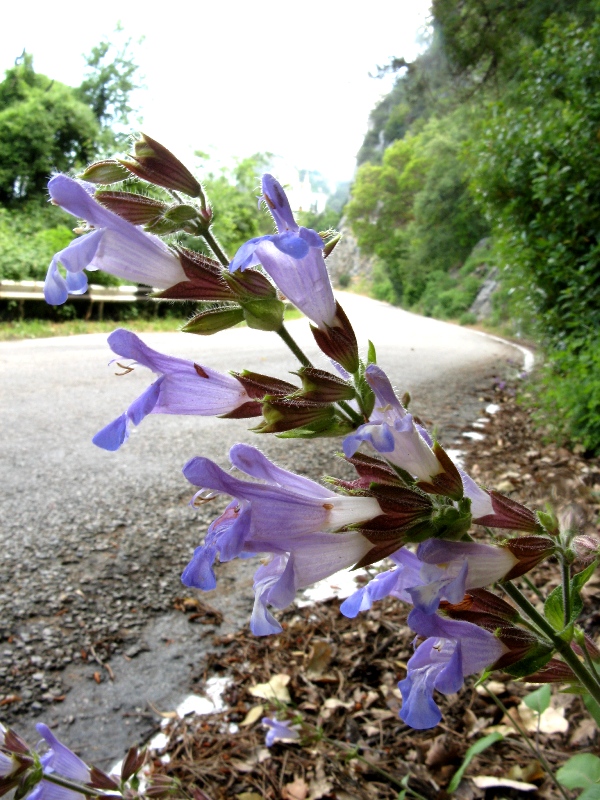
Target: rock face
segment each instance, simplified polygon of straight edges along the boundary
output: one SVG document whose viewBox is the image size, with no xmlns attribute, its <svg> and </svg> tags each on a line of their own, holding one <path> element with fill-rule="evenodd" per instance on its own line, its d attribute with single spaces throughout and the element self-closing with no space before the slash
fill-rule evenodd
<svg viewBox="0 0 600 800">
<path fill-rule="evenodd" d="M 484 281 L 469 311 L 476 315 L 478 322 L 490 316 L 492 309 L 492 296 L 499 284 L 497 267 L 493 267 L 486 276 Z"/>
<path fill-rule="evenodd" d="M 340 227 L 342 238 L 326 261 L 332 282 L 336 287 L 345 288 L 352 283 L 356 283 L 360 279 L 370 279 L 372 272 L 374 258 L 363 255 L 358 246 L 357 242 L 345 220 L 342 219 Z"/>
</svg>

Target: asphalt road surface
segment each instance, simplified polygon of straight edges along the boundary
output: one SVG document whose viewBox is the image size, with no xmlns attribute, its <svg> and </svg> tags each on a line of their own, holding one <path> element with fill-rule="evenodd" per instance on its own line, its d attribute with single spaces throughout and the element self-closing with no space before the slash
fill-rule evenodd
<svg viewBox="0 0 600 800">
<path fill-rule="evenodd" d="M 325 473 L 340 475 L 341 466 L 333 453 L 340 445 L 330 440 L 306 442 L 278 440 L 249 433 L 247 421 L 153 415 L 145 420 L 116 454 L 92 446 L 92 435 L 119 414 L 150 383 L 151 373 L 142 367 L 117 378 L 105 335 L 93 335 L 0 343 L 1 492 L 0 543 L 0 718 L 34 741 L 36 720 L 55 725 L 57 734 L 97 766 L 106 767 L 156 726 L 155 709 L 170 711 L 185 694 L 192 671 L 198 672 L 214 635 L 233 632 L 246 623 L 251 609 L 253 563 L 238 561 L 218 567 L 218 588 L 202 599 L 224 615 L 220 626 L 211 611 L 202 608 L 192 617 L 181 610 L 182 600 L 195 594 L 181 585 L 178 577 L 211 521 L 224 505 L 220 499 L 198 512 L 187 505 L 193 490 L 181 474 L 181 466 L 194 455 L 206 455 L 226 466 L 228 448 L 236 441 L 252 441 L 281 465 L 316 478 Z M 369 337 L 376 345 L 378 360 L 400 393 L 410 391 L 413 409 L 450 447 L 493 397 L 493 381 L 522 366 L 523 354 L 515 347 L 470 330 L 420 317 L 364 297 L 344 293 L 339 297 L 354 326 L 364 355 Z M 247 369 L 287 378 L 297 364 L 276 335 L 242 328 L 205 338 L 182 333 L 142 335 L 149 346 L 223 371 Z M 329 367 L 313 342 L 306 320 L 289 322 L 289 330 L 317 366 Z"/>
</svg>

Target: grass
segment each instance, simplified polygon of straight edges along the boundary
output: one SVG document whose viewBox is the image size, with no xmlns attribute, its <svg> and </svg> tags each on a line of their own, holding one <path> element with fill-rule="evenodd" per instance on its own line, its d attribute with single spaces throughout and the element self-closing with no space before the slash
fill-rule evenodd
<svg viewBox="0 0 600 800">
<path fill-rule="evenodd" d="M 188 321 L 188 317 L 167 316 L 150 319 L 138 318 L 119 321 L 109 320 L 103 321 L 78 319 L 59 321 L 40 319 L 30 319 L 11 321 L 0 321 L 0 341 L 10 341 L 98 333 L 109 333 L 119 327 L 132 328 L 136 333 L 153 332 L 175 332 Z M 302 314 L 295 308 L 287 305 L 285 313 L 285 321 L 301 318 Z"/>
</svg>

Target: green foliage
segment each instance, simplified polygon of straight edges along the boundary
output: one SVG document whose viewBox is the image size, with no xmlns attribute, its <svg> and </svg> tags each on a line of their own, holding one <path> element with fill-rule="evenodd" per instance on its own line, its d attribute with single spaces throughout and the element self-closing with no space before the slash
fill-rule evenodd
<svg viewBox="0 0 600 800">
<path fill-rule="evenodd" d="M 417 305 L 425 312 L 446 318 L 455 317 L 467 310 L 476 295 L 479 283 L 475 277 L 464 286 L 458 277 L 452 278 L 447 273 L 462 266 L 475 244 L 488 232 L 487 224 L 471 198 L 463 155 L 469 114 L 462 112 L 440 120 L 433 118 L 424 126 L 421 132 L 396 141 L 385 150 L 381 165 L 366 164 L 359 168 L 346 213 L 362 251 L 378 256 L 386 280 L 375 278 L 378 296 L 409 306 Z M 450 293 L 439 298 L 439 291 Z"/>
<path fill-rule="evenodd" d="M 219 173 L 209 172 L 204 175 L 202 183 L 214 212 L 214 232 L 219 242 L 231 259 L 239 247 L 251 238 L 273 232 L 271 217 L 262 209 L 258 209 L 255 197 L 260 194 L 260 177 L 269 160 L 269 154 L 255 154 L 239 161 L 233 169 L 221 169 Z M 185 246 L 194 248 L 200 246 L 197 241 L 184 240 Z M 202 152 L 196 152 L 200 158 L 208 158 Z"/>
<path fill-rule="evenodd" d="M 91 109 L 76 96 L 75 90 L 34 72 L 31 56 L 25 54 L 21 63 L 7 71 L 5 79 L 0 85 L 0 204 L 7 205 L 37 197 L 45 197 L 47 179 L 54 170 L 67 171 L 90 160 L 95 153 L 99 127 Z"/>
<path fill-rule="evenodd" d="M 582 753 L 571 757 L 557 772 L 556 776 L 559 782 L 569 789 L 583 788 L 584 792 L 579 795 L 579 800 L 598 800 L 600 796 L 600 758 L 590 753 Z"/>
<path fill-rule="evenodd" d="M 562 350 L 556 350 L 550 353 L 532 389 L 533 401 L 535 405 L 534 417 L 552 440 L 564 443 L 579 444 L 592 454 L 600 452 L 600 343 L 591 341 L 582 345 L 575 341 Z"/>
<path fill-rule="evenodd" d="M 483 752 L 498 741 L 502 741 L 504 737 L 500 732 L 494 732 L 481 738 L 467 749 L 462 764 L 453 776 L 447 789 L 448 793 L 456 791 L 466 770 L 475 756 Z"/>
<path fill-rule="evenodd" d="M 549 25 L 543 47 L 526 51 L 531 73 L 502 102 L 491 107 L 487 119 L 481 125 L 474 154 L 475 184 L 478 196 L 490 219 L 504 260 L 511 266 L 505 277 L 515 291 L 515 299 L 535 316 L 540 334 L 555 345 L 575 336 L 586 338 L 593 335 L 600 323 L 600 283 L 597 278 L 600 267 L 600 105 L 600 22 L 586 30 L 573 26 Z"/>
<path fill-rule="evenodd" d="M 549 684 L 544 684 L 541 687 L 524 697 L 524 702 L 526 706 L 541 716 L 549 707 L 551 700 L 551 689 Z"/>
</svg>

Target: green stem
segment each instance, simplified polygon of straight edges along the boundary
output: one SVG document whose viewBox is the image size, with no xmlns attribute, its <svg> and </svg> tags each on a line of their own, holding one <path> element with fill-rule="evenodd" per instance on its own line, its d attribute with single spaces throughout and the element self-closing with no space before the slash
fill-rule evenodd
<svg viewBox="0 0 600 800">
<path fill-rule="evenodd" d="M 569 643 L 562 639 L 550 624 L 535 608 L 516 586 L 509 581 L 502 584 L 507 594 L 516 602 L 519 607 L 535 624 L 542 633 L 550 639 L 556 649 L 581 683 L 594 699 L 600 704 L 600 687 L 594 678 L 573 651 Z"/>
<path fill-rule="evenodd" d="M 600 687 L 600 676 L 592 659 L 587 647 L 584 636 L 582 636 L 580 641 L 578 642 L 580 645 L 584 655 L 584 659 L 587 665 L 590 672 L 594 677 Z"/>
<path fill-rule="evenodd" d="M 362 425 L 365 421 L 363 416 L 358 412 L 353 409 L 346 401 L 340 401 L 337 401 L 340 408 L 344 410 L 354 424 L 358 425 Z"/>
<path fill-rule="evenodd" d="M 566 628 L 571 621 L 572 611 L 570 577 L 570 566 L 564 557 L 561 559 L 562 573 L 563 604 L 564 612 L 564 627 Z"/>
<path fill-rule="evenodd" d="M 211 231 L 209 229 L 201 234 L 217 258 L 223 266 L 228 267 L 230 262 L 226 254 L 222 249 Z"/>
<path fill-rule="evenodd" d="M 564 789 L 555 776 L 551 767 L 541 752 L 533 743 L 525 730 L 509 713 L 507 708 L 497 696 L 484 683 L 483 685 L 485 690 L 499 708 L 522 737 L 526 745 L 531 751 L 536 759 L 538 759 L 547 775 L 549 776 L 565 800 L 570 800 Z"/>
<path fill-rule="evenodd" d="M 529 589 L 535 593 L 539 600 L 543 602 L 545 598 L 542 592 L 535 585 L 527 575 L 522 575 L 522 579 Z"/>
<path fill-rule="evenodd" d="M 283 341 L 304 367 L 312 367 L 313 365 L 297 344 L 286 328 L 283 322 L 277 333 Z"/>
<path fill-rule="evenodd" d="M 90 797 L 101 797 L 122 798 L 122 794 L 117 791 L 108 791 L 99 789 L 75 782 L 54 773 L 44 773 L 43 780 Z"/>
<path fill-rule="evenodd" d="M 352 758 L 359 760 L 371 769 L 386 778 L 388 781 L 401 790 L 406 789 L 406 791 L 419 800 L 427 800 L 423 796 L 404 784 L 399 780 L 385 770 L 379 767 L 344 743 L 322 736 L 321 740 L 333 745 L 341 750 L 351 754 Z"/>
</svg>

